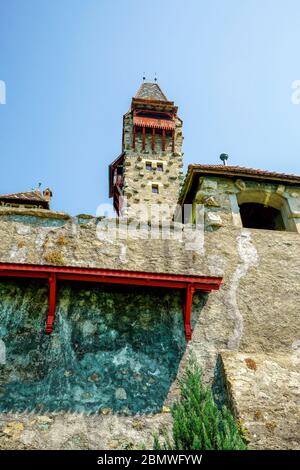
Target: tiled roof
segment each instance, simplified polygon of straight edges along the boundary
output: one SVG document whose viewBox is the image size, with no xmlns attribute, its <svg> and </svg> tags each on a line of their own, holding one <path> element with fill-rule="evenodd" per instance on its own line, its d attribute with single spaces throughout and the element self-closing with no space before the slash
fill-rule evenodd
<svg viewBox="0 0 300 470">
<path fill-rule="evenodd" d="M 12 194 L 0 195 L 0 200 L 7 201 L 21 201 L 25 203 L 27 202 L 30 203 L 41 203 L 46 206 L 50 206 L 48 202 L 40 191 L 36 190 L 35 191 L 25 192 L 14 193 Z"/>
<path fill-rule="evenodd" d="M 136 95 L 135 96 L 136 99 L 145 99 L 161 101 L 168 101 L 166 97 L 157 83 L 149 83 L 145 82 L 143 83 L 142 83 Z"/>
<path fill-rule="evenodd" d="M 214 173 L 226 176 L 239 176 L 264 178 L 269 179 L 273 179 L 291 182 L 300 183 L 300 176 L 257 169 L 236 166 L 218 165 L 209 165 L 195 164 L 191 164 L 188 168 L 188 173 L 193 170 L 197 170 L 200 172 L 212 174 Z"/>
<path fill-rule="evenodd" d="M 4 195 L 0 195 L 0 199 L 19 199 L 23 200 L 40 201 L 44 201 L 45 199 L 43 195 L 38 191 L 32 191 L 30 192 L 24 192 L 9 194 Z"/>
<path fill-rule="evenodd" d="M 257 169 L 234 166 L 229 166 L 221 164 L 217 165 L 209 164 L 191 164 L 188 166 L 188 170 L 179 198 L 179 203 L 182 203 L 189 191 L 193 182 L 193 175 L 198 174 L 216 175 L 225 177 L 246 178 L 250 178 L 254 180 L 264 180 L 275 181 L 278 183 L 282 183 L 300 185 L 300 176 Z"/>
</svg>

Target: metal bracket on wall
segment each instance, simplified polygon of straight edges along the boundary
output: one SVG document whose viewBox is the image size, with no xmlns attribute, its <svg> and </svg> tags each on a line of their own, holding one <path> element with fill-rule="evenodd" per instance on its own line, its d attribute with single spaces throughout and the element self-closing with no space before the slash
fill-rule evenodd
<svg viewBox="0 0 300 470">
<path fill-rule="evenodd" d="M 49 298 L 48 315 L 46 325 L 46 332 L 47 334 L 52 333 L 55 319 L 56 305 L 56 275 L 55 273 L 51 273 L 49 277 Z"/>
<path fill-rule="evenodd" d="M 185 296 L 185 300 L 183 304 L 183 316 L 184 324 L 185 336 L 187 341 L 191 340 L 192 336 L 191 317 L 193 296 L 196 289 L 193 285 L 189 284 L 186 289 Z"/>
<path fill-rule="evenodd" d="M 49 286 L 49 299 L 48 314 L 46 324 L 46 333 L 52 333 L 55 320 L 57 281 L 73 281 L 127 285 L 137 285 L 151 287 L 158 287 L 180 289 L 185 289 L 185 300 L 183 304 L 183 318 L 185 335 L 187 342 L 192 338 L 191 318 L 193 294 L 198 290 L 207 293 L 214 290 L 218 290 L 222 282 L 222 277 L 190 276 L 189 275 L 156 273 L 87 268 L 35 265 L 31 265 L 11 263 L 0 263 L 0 277 L 5 278 L 31 278 L 48 280 Z"/>
</svg>

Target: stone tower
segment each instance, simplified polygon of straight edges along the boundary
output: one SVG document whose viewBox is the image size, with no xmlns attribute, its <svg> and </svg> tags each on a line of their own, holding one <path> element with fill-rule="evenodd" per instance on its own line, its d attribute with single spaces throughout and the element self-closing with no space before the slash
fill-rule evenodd
<svg viewBox="0 0 300 470">
<path fill-rule="evenodd" d="M 182 121 L 177 115 L 177 108 L 172 101 L 168 100 L 157 83 L 149 83 L 143 82 L 131 103 L 131 109 L 123 116 L 122 154 L 109 166 L 110 188 L 110 197 L 113 197 L 114 208 L 119 216 L 131 216 L 144 217 L 142 208 L 147 208 L 148 214 L 154 205 L 162 208 L 161 212 L 166 220 L 171 218 L 178 199 L 183 167 L 182 156 Z"/>
</svg>

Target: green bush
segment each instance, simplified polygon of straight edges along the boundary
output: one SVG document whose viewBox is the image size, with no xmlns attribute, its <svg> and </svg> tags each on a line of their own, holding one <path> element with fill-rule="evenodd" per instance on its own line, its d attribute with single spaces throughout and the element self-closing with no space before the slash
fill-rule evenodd
<svg viewBox="0 0 300 470">
<path fill-rule="evenodd" d="M 235 419 L 231 412 L 224 406 L 220 411 L 215 402 L 210 388 L 206 387 L 202 384 L 201 370 L 192 362 L 188 366 L 185 377 L 180 386 L 181 396 L 177 403 L 172 407 L 171 411 L 173 418 L 173 422 L 172 437 L 164 435 L 164 444 L 159 442 L 158 436 L 154 436 L 154 450 L 244 450 L 247 448 L 238 429 Z"/>
</svg>

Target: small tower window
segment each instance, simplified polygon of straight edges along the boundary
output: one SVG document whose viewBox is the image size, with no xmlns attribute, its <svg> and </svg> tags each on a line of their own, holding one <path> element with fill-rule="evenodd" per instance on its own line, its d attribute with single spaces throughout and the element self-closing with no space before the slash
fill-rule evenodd
<svg viewBox="0 0 300 470">
<path fill-rule="evenodd" d="M 159 193 L 159 189 L 158 185 L 152 185 L 152 193 L 158 194 Z"/>
<path fill-rule="evenodd" d="M 151 171 L 152 169 L 152 163 L 150 162 L 146 162 L 146 170 L 147 170 Z"/>
<path fill-rule="evenodd" d="M 157 163 L 157 171 L 163 171 L 163 164 L 161 163 Z"/>
</svg>

